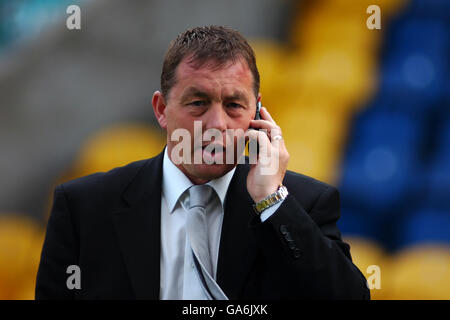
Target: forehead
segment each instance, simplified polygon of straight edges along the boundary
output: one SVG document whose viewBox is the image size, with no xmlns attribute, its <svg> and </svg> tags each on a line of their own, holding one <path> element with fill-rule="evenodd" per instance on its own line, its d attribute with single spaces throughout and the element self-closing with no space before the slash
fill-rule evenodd
<svg viewBox="0 0 450 320">
<path fill-rule="evenodd" d="M 233 64 L 233 61 L 227 62 L 222 66 L 218 66 L 213 60 L 207 61 L 198 67 L 188 59 L 190 57 L 185 57 L 177 67 L 175 75 L 175 83 L 174 87 L 178 87 L 177 89 L 182 91 L 187 87 L 198 86 L 207 90 L 237 90 L 242 91 L 247 94 L 253 94 L 253 76 L 246 62 L 242 59 L 237 59 Z"/>
</svg>

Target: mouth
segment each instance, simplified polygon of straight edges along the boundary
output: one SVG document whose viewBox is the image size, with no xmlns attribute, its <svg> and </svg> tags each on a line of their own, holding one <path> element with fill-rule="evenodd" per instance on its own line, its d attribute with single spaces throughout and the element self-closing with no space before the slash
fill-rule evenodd
<svg viewBox="0 0 450 320">
<path fill-rule="evenodd" d="M 202 150 L 204 150 L 208 147 L 209 150 L 213 151 L 217 150 L 218 151 L 224 151 L 226 150 L 226 146 L 225 145 L 212 142 L 213 143 L 208 143 L 201 146 Z"/>
<path fill-rule="evenodd" d="M 225 146 L 218 144 L 211 143 L 202 146 L 202 157 L 205 163 L 210 164 L 215 163 L 219 164 L 224 163 L 223 160 L 225 153 Z"/>
</svg>

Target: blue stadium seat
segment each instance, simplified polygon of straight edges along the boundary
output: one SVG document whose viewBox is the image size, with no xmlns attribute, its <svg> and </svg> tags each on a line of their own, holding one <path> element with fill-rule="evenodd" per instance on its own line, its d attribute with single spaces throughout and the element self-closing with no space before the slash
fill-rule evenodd
<svg viewBox="0 0 450 320">
<path fill-rule="evenodd" d="M 450 210 L 450 197 L 449 193 L 450 187 L 450 118 L 443 126 L 440 132 L 437 144 L 437 148 L 433 162 L 430 167 L 428 174 L 427 187 L 427 202 L 434 207 L 446 210 Z"/>
<path fill-rule="evenodd" d="M 450 244 L 450 210 L 446 211 L 429 208 L 422 208 L 406 216 L 398 231 L 400 238 L 400 247 L 407 247 L 420 244 Z"/>
<path fill-rule="evenodd" d="M 449 29 L 445 23 L 438 20 L 424 19 L 414 19 L 408 18 L 396 24 L 392 31 L 392 35 L 388 43 L 388 49 L 381 67 L 381 78 L 380 89 L 383 94 L 389 96 L 398 101 L 396 107 L 402 110 L 412 111 L 428 109 L 434 106 L 442 97 L 445 91 L 446 75 L 448 67 Z"/>
<path fill-rule="evenodd" d="M 446 119 L 444 123 L 440 132 L 438 154 L 443 158 L 450 160 L 450 118 Z"/>
<path fill-rule="evenodd" d="M 450 18 L 450 1 L 446 0 L 414 0 L 410 2 L 408 14 L 413 15 L 425 16 L 430 17 L 443 19 Z"/>
<path fill-rule="evenodd" d="M 342 201 L 344 206 L 355 207 L 377 214 L 384 212 L 389 212 L 407 202 L 411 192 L 410 185 L 413 181 L 418 164 L 418 152 L 419 146 L 422 142 L 422 122 L 408 114 L 399 112 L 379 109 L 375 106 L 358 118 L 351 133 L 352 139 L 349 143 L 347 152 L 343 164 L 340 186 Z"/>
<path fill-rule="evenodd" d="M 379 239 L 379 230 L 378 225 L 373 216 L 364 213 L 350 208 L 341 208 L 341 216 L 337 223 L 338 227 L 343 235 L 353 237 L 359 237 L 373 239 Z"/>
<path fill-rule="evenodd" d="M 401 48 L 408 49 L 419 49 L 426 53 L 431 53 L 444 50 L 448 47 L 449 43 L 448 34 L 448 26 L 445 20 L 421 17 L 414 17 L 408 16 L 403 19 L 400 19 L 393 29 L 389 31 L 392 33 L 389 43 L 389 49 L 395 51 Z"/>
</svg>

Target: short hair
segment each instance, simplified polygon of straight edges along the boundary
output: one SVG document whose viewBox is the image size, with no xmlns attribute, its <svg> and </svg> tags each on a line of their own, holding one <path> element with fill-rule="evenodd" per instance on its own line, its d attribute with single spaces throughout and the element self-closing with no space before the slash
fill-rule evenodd
<svg viewBox="0 0 450 320">
<path fill-rule="evenodd" d="M 175 77 L 176 69 L 184 57 L 191 56 L 190 61 L 195 68 L 199 68 L 207 62 L 212 61 L 215 68 L 220 69 L 229 63 L 233 63 L 242 58 L 247 64 L 253 76 L 253 89 L 256 97 L 258 95 L 260 84 L 260 78 L 256 63 L 255 55 L 253 50 L 244 37 L 237 31 L 227 27 L 211 25 L 211 26 L 196 27 L 185 31 L 176 37 L 171 43 L 165 56 L 162 69 L 161 78 L 161 91 L 165 98 L 168 99 L 168 95 L 176 80 Z"/>
</svg>

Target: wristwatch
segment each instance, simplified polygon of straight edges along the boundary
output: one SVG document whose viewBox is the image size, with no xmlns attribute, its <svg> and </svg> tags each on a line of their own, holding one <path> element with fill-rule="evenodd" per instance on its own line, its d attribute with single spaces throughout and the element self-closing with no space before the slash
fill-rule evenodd
<svg viewBox="0 0 450 320">
<path fill-rule="evenodd" d="M 289 193 L 288 192 L 287 188 L 283 185 L 281 184 L 277 190 L 277 191 L 269 195 L 260 201 L 254 204 L 253 207 L 257 215 L 260 215 L 263 211 L 276 204 L 285 199 Z"/>
</svg>

